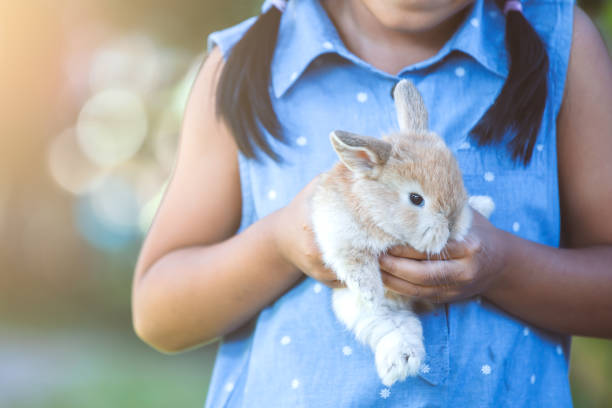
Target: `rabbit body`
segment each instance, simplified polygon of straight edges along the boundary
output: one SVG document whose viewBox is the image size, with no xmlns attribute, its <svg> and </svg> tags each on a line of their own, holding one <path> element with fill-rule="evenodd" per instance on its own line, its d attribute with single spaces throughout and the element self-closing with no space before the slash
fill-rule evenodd
<svg viewBox="0 0 612 408">
<path fill-rule="evenodd" d="M 396 87 L 394 95 L 401 131 L 380 140 L 340 131 L 331 132 L 330 139 L 341 161 L 321 176 L 311 202 L 311 215 L 314 234 L 324 262 L 347 287 L 333 290 L 332 305 L 337 318 L 354 333 L 358 340 L 370 346 L 375 355 L 376 368 L 381 381 L 387 386 L 417 374 L 425 357 L 421 322 L 413 310 L 411 299 L 386 292 L 381 279 L 378 257 L 395 245 L 409 245 L 420 251 L 435 254 L 441 251 L 449 239 L 462 240 L 470 228 L 472 219 L 470 204 L 487 216 L 494 209 L 489 197 L 473 197 L 468 199 L 458 165 L 452 153 L 437 135 L 427 130 L 427 112 L 419 93 L 409 81 L 401 80 Z"/>
</svg>

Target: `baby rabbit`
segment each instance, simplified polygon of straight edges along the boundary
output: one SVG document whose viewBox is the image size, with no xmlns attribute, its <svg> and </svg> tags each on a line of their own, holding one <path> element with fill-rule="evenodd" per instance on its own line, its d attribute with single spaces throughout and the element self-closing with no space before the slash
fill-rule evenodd
<svg viewBox="0 0 612 408">
<path fill-rule="evenodd" d="M 427 129 L 428 115 L 421 96 L 410 80 L 401 80 L 393 91 L 400 129 L 399 133 L 385 136 L 382 140 L 334 130 L 330 135 L 331 142 L 341 161 L 321 177 L 311 201 L 311 215 L 314 234 L 324 262 L 346 285 L 347 289 L 334 289 L 332 299 L 333 309 L 338 319 L 352 331 L 358 340 L 370 346 L 374 353 L 378 375 L 386 386 L 417 374 L 425 355 L 421 322 L 411 308 L 411 300 L 385 291 L 379 269 L 378 257 L 393 246 L 407 244 L 419 251 L 437 255 L 450 239 L 462 240 L 471 226 L 472 214 L 468 202 L 487 217 L 493 209 L 493 201 L 488 197 L 472 197 L 469 201 L 457 162 L 441 138 Z"/>
</svg>

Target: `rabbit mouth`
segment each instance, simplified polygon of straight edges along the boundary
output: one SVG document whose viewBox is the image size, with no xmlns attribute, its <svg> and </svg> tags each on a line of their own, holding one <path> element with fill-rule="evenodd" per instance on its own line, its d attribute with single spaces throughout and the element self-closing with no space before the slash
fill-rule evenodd
<svg viewBox="0 0 612 408">
<path fill-rule="evenodd" d="M 422 232 L 421 237 L 418 241 L 411 244 L 416 250 L 431 255 L 439 254 L 445 246 L 448 241 L 450 234 L 449 228 L 443 225 L 440 225 L 436 227 L 428 227 Z"/>
</svg>

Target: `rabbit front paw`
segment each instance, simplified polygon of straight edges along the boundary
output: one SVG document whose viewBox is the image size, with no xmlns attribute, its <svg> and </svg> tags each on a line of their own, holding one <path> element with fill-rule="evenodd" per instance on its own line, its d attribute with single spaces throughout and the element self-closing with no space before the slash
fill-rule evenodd
<svg viewBox="0 0 612 408">
<path fill-rule="evenodd" d="M 362 300 L 369 304 L 377 305 L 381 303 L 382 299 L 384 299 L 384 292 L 383 288 L 371 287 L 366 288 L 360 288 L 359 291 Z"/>
<path fill-rule="evenodd" d="M 362 276 L 361 279 L 347 279 L 345 282 L 348 288 L 355 293 L 358 293 L 360 298 L 367 304 L 377 305 L 381 303 L 384 298 L 385 292 L 382 283 L 374 279 L 366 279 Z"/>
<path fill-rule="evenodd" d="M 408 338 L 399 330 L 394 330 L 383 337 L 376 346 L 375 355 L 376 366 L 378 374 L 384 385 L 389 387 L 398 381 L 403 381 L 408 376 L 414 376 L 418 374 L 422 362 L 425 357 L 425 351 L 423 343 L 420 338 Z"/>
</svg>

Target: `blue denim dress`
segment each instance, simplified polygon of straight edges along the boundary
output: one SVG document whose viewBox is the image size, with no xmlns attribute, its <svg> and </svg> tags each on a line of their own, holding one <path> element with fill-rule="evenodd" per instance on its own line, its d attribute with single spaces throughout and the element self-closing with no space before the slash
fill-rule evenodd
<svg viewBox="0 0 612 408">
<path fill-rule="evenodd" d="M 505 18 L 492 0 L 476 0 L 460 28 L 434 57 L 404 68 L 396 76 L 384 73 L 349 52 L 318 0 L 290 0 L 280 22 L 278 42 L 272 65 L 271 96 L 287 143 L 279 143 L 268 135 L 268 142 L 284 158 L 279 164 L 262 155 L 259 161 L 239 156 L 242 197 L 242 229 L 286 204 L 316 175 L 330 168 L 338 159 L 327 138 L 331 130 L 339 129 L 377 137 L 397 130 L 396 115 L 390 91 L 399 78 L 410 78 L 421 92 L 429 111 L 430 128 L 443 137 L 458 159 L 470 195 L 490 195 L 497 205 L 490 219 L 496 227 L 550 247 L 559 245 L 560 219 L 556 146 L 556 120 L 561 104 L 571 42 L 574 3 L 570 0 L 526 0 L 523 11 L 545 42 L 550 58 L 548 101 L 531 163 L 526 167 L 513 163 L 504 147 L 478 147 L 467 135 L 498 95 L 509 70 L 504 42 Z M 442 306 L 421 315 L 427 354 L 419 375 L 385 388 L 376 373 L 372 350 L 358 342 L 335 317 L 331 308 L 329 288 L 308 277 L 263 310 L 251 324 L 225 337 L 220 346 L 207 399 L 206 407 L 549 407 L 572 406 L 568 378 L 569 338 L 528 324 L 479 297 Z M 209 47 L 218 46 L 225 55 L 252 23 L 252 19 L 209 36 Z"/>
</svg>

